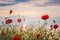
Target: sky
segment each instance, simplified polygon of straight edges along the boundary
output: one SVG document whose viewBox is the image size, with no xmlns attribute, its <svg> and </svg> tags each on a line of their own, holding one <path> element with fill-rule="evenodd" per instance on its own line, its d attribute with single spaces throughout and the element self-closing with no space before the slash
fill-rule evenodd
<svg viewBox="0 0 60 40">
<path fill-rule="evenodd" d="M 4 16 L 8 15 L 9 17 L 9 10 L 13 10 L 12 16 L 13 15 L 19 15 L 17 14 L 22 15 L 32 17 L 38 17 L 42 15 L 47 14 L 53 17 L 57 16 L 60 16 L 59 13 L 60 15 L 60 10 L 59 12 L 60 8 L 60 0 L 0 0 L 0 13 L 1 15 L 0 16 Z M 56 16 L 56 14 L 57 14 L 57 15 Z M 31 16 L 32 15 L 34 16 Z M 55 16 L 53 16 L 53 15 L 54 15 Z"/>
<path fill-rule="evenodd" d="M 37 4 L 36 3 L 40 5 L 54 5 L 58 4 L 56 5 L 60 4 L 60 0 L 0 0 L 0 6 L 6 6 L 13 5 L 19 3 L 30 3 L 28 2 L 32 3 L 33 1 L 33 4 Z"/>
<path fill-rule="evenodd" d="M 58 24 L 59 23 L 60 26 L 60 22 L 59 22 L 60 20 L 59 18 L 60 18 L 60 0 L 0 0 L 0 17 L 8 17 L 8 16 L 15 16 L 16 15 L 17 16 L 17 15 L 20 15 L 20 16 L 25 16 L 25 17 L 28 17 L 25 23 L 26 25 L 26 23 L 29 24 L 31 22 L 32 25 L 32 22 L 34 22 L 34 20 L 37 22 L 38 20 L 34 19 L 36 17 L 40 18 L 42 15 L 47 14 L 49 15 L 49 17 L 53 17 L 54 18 L 58 17 L 58 19 L 56 19 Z M 13 12 L 12 15 L 9 14 L 9 12 L 10 10 L 13 10 Z M 2 21 L 3 21 L 3 19 L 1 19 L 0 23 L 2 25 Z M 30 20 L 29 17 L 34 18 Z M 15 20 L 13 24 L 15 25 L 16 23 L 15 23 Z M 49 22 L 51 23 L 51 20 Z M 31 21 L 31 20 L 33 20 L 33 21 Z M 14 18 L 15 18 L 15 17 Z M 30 21 L 30 22 L 29 22 Z M 18 23 L 17 23 L 18 24 Z M 38 24 L 38 23 L 37 24 Z"/>
<path fill-rule="evenodd" d="M 19 18 L 19 16 L 12 16 L 12 17 L 8 17 L 8 18 L 11 18 L 14 21 L 9 25 L 18 26 L 22 24 L 22 25 L 31 26 L 32 24 L 33 26 L 40 26 L 43 25 L 43 24 L 46 21 L 42 20 L 40 17 L 24 17 L 24 16 L 20 16 L 21 19 L 22 19 L 22 21 L 20 23 L 17 22 L 17 19 Z M 59 19 L 60 17 L 54 17 L 54 18 L 50 18 L 47 20 L 47 27 L 49 27 L 50 25 L 54 25 L 54 23 L 53 20 L 55 20 L 57 25 L 58 24 L 60 26 L 60 22 L 59 23 L 60 19 Z M 5 24 L 5 21 L 6 20 L 5 17 L 0 17 L 0 26 L 2 26 L 2 25 L 5 26 L 4 24 Z M 25 19 L 25 21 L 23 21 L 23 19 Z M 4 23 L 2 24 L 3 21 Z M 23 24 L 22 24 L 23 23 Z"/>
<path fill-rule="evenodd" d="M 25 16 L 30 17 L 39 17 L 45 14 L 47 14 L 52 17 L 54 17 L 60 16 L 60 10 L 59 12 L 60 8 L 60 0 L 0 0 L 0 16 L 11 16 L 9 14 L 9 10 L 13 10 L 12 16 L 17 15 Z M 55 16 L 53 16 L 53 15 L 54 15 Z"/>
</svg>

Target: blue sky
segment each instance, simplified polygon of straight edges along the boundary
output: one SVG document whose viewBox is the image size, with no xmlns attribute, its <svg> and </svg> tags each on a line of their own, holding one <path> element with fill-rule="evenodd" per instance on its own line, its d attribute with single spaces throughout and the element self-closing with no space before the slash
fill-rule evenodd
<svg viewBox="0 0 60 40">
<path fill-rule="evenodd" d="M 41 0 L 0 0 L 0 6 L 7 6 L 14 5 L 15 4 L 25 2 L 23 3 L 27 2 L 31 2 L 29 1 L 34 2 L 38 1 L 39 2 L 39 1 L 41 2 L 43 1 Z M 46 2 L 43 2 L 45 6 L 46 5 L 53 5 L 60 4 L 60 0 L 42 0 L 44 1 Z M 41 3 L 39 3 L 39 4 L 40 4 Z"/>
<path fill-rule="evenodd" d="M 23 2 L 28 2 L 30 0 L 1 0 L 0 2 L 0 6 L 7 6 L 16 4 L 20 2 L 20 3 Z"/>
<path fill-rule="evenodd" d="M 12 20 L 13 20 L 12 24 L 9 25 L 18 26 L 19 24 L 23 24 L 21 23 L 28 25 L 39 26 L 39 20 L 40 22 L 40 26 L 44 23 L 44 19 L 43 21 L 40 17 L 26 17 L 20 16 L 20 17 L 22 20 L 22 22 L 20 23 L 17 22 L 17 18 L 20 18 L 17 16 L 12 16 Z M 47 23 L 48 26 L 52 24 L 53 25 L 54 24 L 53 21 L 54 19 L 56 22 L 56 24 L 60 25 L 60 21 L 59 23 L 60 19 L 59 20 L 60 17 L 56 17 L 54 18 L 49 18 L 47 21 L 48 25 Z M 5 25 L 5 21 L 4 17 L 0 17 L 0 26 L 4 25 L 2 24 L 2 20 L 3 21 Z M 25 18 L 25 21 L 23 21 L 23 18 Z M 9 16 L 8 18 L 10 18 Z"/>
</svg>

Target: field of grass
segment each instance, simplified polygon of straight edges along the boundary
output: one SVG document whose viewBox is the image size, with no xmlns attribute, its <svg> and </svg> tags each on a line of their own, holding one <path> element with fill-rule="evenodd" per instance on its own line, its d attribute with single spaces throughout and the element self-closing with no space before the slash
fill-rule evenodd
<svg viewBox="0 0 60 40">
<path fill-rule="evenodd" d="M 19 27 L 15 27 L 11 26 L 12 27 L 0 27 L 0 40 L 60 40 L 60 30 L 59 32 L 60 28 L 54 29 L 54 27 L 47 27 L 43 26 L 39 27 L 32 27 L 34 26 L 30 27 L 32 26 L 28 27 L 29 26 L 22 27 L 24 26 Z"/>
</svg>

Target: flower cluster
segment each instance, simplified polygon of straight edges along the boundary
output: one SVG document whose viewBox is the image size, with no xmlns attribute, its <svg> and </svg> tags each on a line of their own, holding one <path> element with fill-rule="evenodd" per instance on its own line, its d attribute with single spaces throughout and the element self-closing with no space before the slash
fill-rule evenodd
<svg viewBox="0 0 60 40">
<path fill-rule="evenodd" d="M 47 24 L 47 19 L 49 19 L 49 15 L 44 15 L 40 18 L 42 19 L 46 22 L 42 24 L 45 24 L 39 27 L 30 26 L 26 26 L 14 27 L 15 26 L 7 27 L 8 26 L 4 27 L 0 27 L 0 40 L 60 40 L 60 30 L 59 32 L 60 29 L 58 23 L 57 25 L 54 19 L 53 23 L 54 21 L 54 25 L 50 25 L 50 28 L 45 27 Z M 13 20 L 12 19 L 8 19 L 4 22 L 7 24 L 9 24 L 13 22 Z M 21 18 L 18 18 L 17 21 L 19 23 L 22 21 Z M 12 13 L 12 10 L 10 10 L 10 13 Z"/>
<path fill-rule="evenodd" d="M 39 27 L 28 27 L 28 25 L 25 29 L 27 30 L 22 29 L 25 27 L 21 26 L 22 27 L 0 27 L 0 40 L 60 40 L 60 30 L 59 32 L 60 28 L 59 27 L 56 31 L 55 29 L 51 30 L 51 28 L 47 28 Z"/>
</svg>

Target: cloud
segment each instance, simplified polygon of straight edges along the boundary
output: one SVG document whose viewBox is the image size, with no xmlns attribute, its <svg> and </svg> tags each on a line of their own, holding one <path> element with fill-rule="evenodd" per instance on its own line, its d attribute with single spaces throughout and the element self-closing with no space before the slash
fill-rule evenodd
<svg viewBox="0 0 60 40">
<path fill-rule="evenodd" d="M 16 0 L 16 2 L 28 2 L 30 0 Z"/>
<path fill-rule="evenodd" d="M 49 0 L 49 2 L 46 2 L 45 5 L 56 5 L 60 4 L 60 0 Z"/>
<path fill-rule="evenodd" d="M 28 2 L 30 0 L 0 0 L 0 6 L 8 6 L 16 4 L 20 2 L 20 3 L 23 2 Z"/>
<path fill-rule="evenodd" d="M 60 0 L 47 0 L 41 4 L 41 1 L 37 3 L 35 3 L 36 8 L 37 7 L 46 6 L 59 6 L 60 4 Z"/>
<path fill-rule="evenodd" d="M 22 4 L 20 3 L 27 3 L 27 5 L 30 1 L 31 4 L 35 4 L 32 6 L 36 5 L 34 6 L 45 6 L 58 5 L 59 4 L 60 6 L 60 0 L 0 0 L 0 6 L 8 6 L 13 5 L 18 3 Z"/>
</svg>

